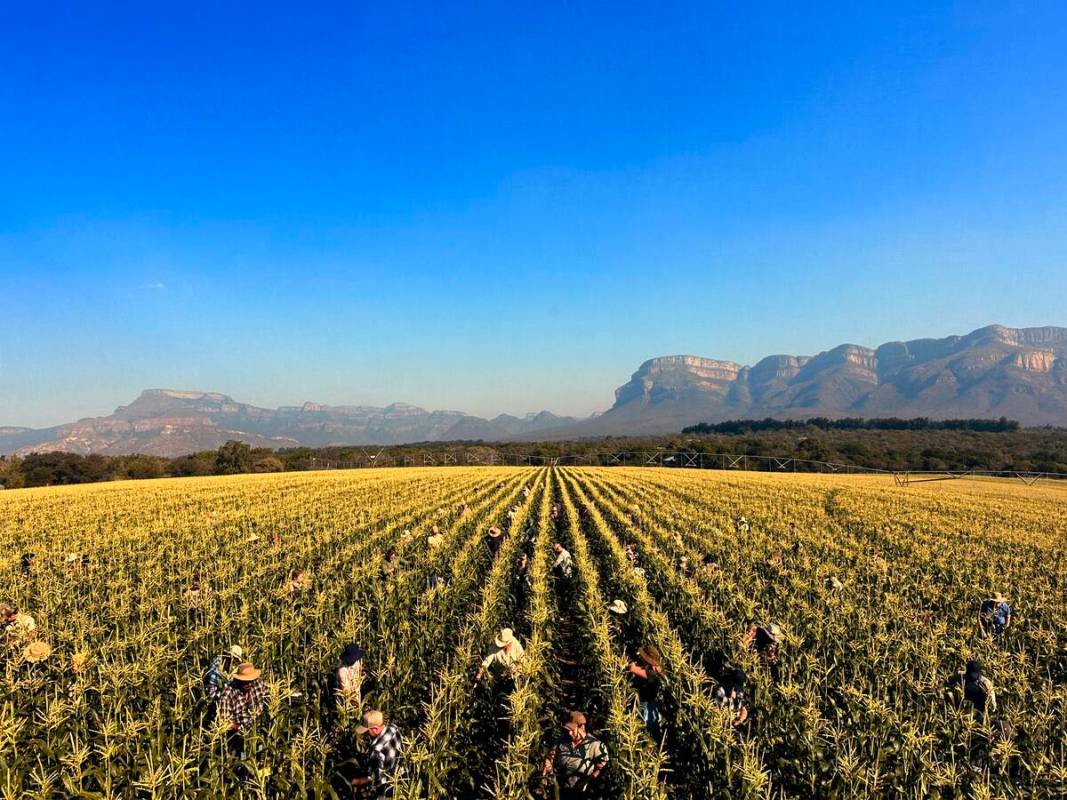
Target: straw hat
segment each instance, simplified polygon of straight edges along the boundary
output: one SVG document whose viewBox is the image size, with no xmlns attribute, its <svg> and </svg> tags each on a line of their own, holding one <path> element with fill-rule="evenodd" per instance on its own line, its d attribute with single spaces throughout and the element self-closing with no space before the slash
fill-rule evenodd
<svg viewBox="0 0 1067 800">
<path fill-rule="evenodd" d="M 614 599 L 611 604 L 608 605 L 607 609 L 608 611 L 619 615 L 625 615 L 628 611 L 628 606 L 622 599 Z"/>
<path fill-rule="evenodd" d="M 661 655 L 657 647 L 652 644 L 640 647 L 638 653 L 638 657 L 643 661 L 654 667 L 658 667 L 662 665 L 662 660 Z"/>
<path fill-rule="evenodd" d="M 357 734 L 361 735 L 367 733 L 370 728 L 380 726 L 384 724 L 384 718 L 382 712 L 375 710 L 367 710 L 362 717 L 362 724 L 355 728 Z"/>
<path fill-rule="evenodd" d="M 251 543 L 258 542 L 259 538 L 258 534 L 254 533 L 247 537 L 246 542 Z"/>
<path fill-rule="evenodd" d="M 427 543 L 430 548 L 435 548 L 439 546 L 443 540 L 443 535 L 436 533 L 430 535 L 427 540 Z"/>
<path fill-rule="evenodd" d="M 499 538 L 502 534 L 502 530 L 498 527 L 494 526 L 489 528 L 489 536 L 493 538 Z"/>
<path fill-rule="evenodd" d="M 783 630 L 779 624 L 773 621 L 768 627 L 768 632 L 776 639 L 780 639 L 783 635 Z"/>
<path fill-rule="evenodd" d="M 998 591 L 994 593 L 994 597 L 993 598 L 994 602 L 999 603 L 1007 602 L 1007 597 Z"/>
<path fill-rule="evenodd" d="M 76 553 L 68 553 L 65 558 L 66 563 L 74 563 L 79 559 L 79 555 Z"/>
<path fill-rule="evenodd" d="M 517 641 L 511 628 L 502 628 L 495 639 L 496 646 L 503 647 L 509 644 Z"/>
<path fill-rule="evenodd" d="M 26 660 L 32 663 L 41 662 L 50 656 L 52 652 L 51 646 L 43 641 L 35 641 L 26 646 L 23 653 Z"/>
<path fill-rule="evenodd" d="M 236 659 L 242 659 L 244 654 L 242 648 L 238 645 L 232 645 L 228 651 L 229 655 Z"/>
<path fill-rule="evenodd" d="M 252 681 L 258 679 L 261 675 L 261 670 L 255 668 L 251 662 L 242 662 L 238 666 L 234 675 L 234 680 L 245 681 Z"/>
</svg>

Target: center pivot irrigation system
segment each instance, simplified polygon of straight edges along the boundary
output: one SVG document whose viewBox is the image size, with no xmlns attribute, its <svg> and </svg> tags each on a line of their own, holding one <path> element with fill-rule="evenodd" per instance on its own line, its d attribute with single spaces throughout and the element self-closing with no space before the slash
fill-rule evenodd
<svg viewBox="0 0 1067 800">
<path fill-rule="evenodd" d="M 870 467 L 811 459 L 758 455 L 711 453 L 675 452 L 663 450 L 555 455 L 527 454 L 500 451 L 487 447 L 427 449 L 416 454 L 390 455 L 383 447 L 377 451 L 362 449 L 344 460 L 312 459 L 313 467 L 326 469 L 397 466 L 605 466 L 628 466 L 773 472 L 778 473 L 867 474 L 891 477 L 897 487 L 907 487 L 913 484 L 963 479 L 996 478 L 1016 479 L 1031 487 L 1040 480 L 1067 481 L 1067 473 L 1012 470 L 899 470 Z"/>
</svg>

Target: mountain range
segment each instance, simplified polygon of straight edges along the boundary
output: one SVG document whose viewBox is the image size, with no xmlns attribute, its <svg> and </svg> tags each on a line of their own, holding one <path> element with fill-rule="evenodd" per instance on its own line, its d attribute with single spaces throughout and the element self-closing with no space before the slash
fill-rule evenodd
<svg viewBox="0 0 1067 800">
<path fill-rule="evenodd" d="M 269 448 L 358 444 L 381 445 L 429 441 L 484 440 L 537 440 L 676 432 L 686 425 L 742 418 L 868 417 L 993 418 L 1005 416 L 1026 425 L 1067 425 L 1067 327 L 1011 328 L 993 324 L 963 336 L 890 342 L 873 349 L 847 343 L 813 356 L 770 355 L 751 366 L 690 355 L 663 356 L 645 361 L 615 393 L 615 404 L 605 413 L 581 420 L 544 411 L 520 417 L 503 414 L 488 420 L 455 411 L 430 411 L 400 402 L 386 407 L 330 406 L 313 403 L 269 409 L 238 402 L 220 393 L 151 389 L 109 415 L 43 429 L 0 427 L 0 454 L 56 450 L 83 453 L 176 455 L 216 448 L 230 438 Z"/>
</svg>

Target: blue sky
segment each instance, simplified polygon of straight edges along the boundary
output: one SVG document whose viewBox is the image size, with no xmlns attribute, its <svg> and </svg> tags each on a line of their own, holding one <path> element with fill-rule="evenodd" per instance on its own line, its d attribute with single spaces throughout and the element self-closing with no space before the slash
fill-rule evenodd
<svg viewBox="0 0 1067 800">
<path fill-rule="evenodd" d="M 610 406 L 613 391 L 646 357 L 683 352 L 749 363 L 768 353 L 812 353 L 836 345 L 963 333 L 992 322 L 1018 326 L 1067 323 L 1067 6 L 1060 2 L 602 4 L 317 4 L 58 4 L 16 1 L 5 5 L 0 36 L 0 424 L 45 425 L 108 412 L 147 387 L 210 388 L 256 404 L 408 402 L 487 415 L 541 409 L 583 414 Z"/>
</svg>

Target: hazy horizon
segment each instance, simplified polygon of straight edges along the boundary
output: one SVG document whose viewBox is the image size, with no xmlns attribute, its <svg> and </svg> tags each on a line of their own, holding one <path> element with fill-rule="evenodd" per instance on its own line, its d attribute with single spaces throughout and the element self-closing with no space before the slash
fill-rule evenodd
<svg viewBox="0 0 1067 800">
<path fill-rule="evenodd" d="M 1015 328 L 1062 323 L 1067 300 L 1067 52 L 1060 41 L 1067 14 L 1063 4 L 911 3 L 882 8 L 840 3 L 813 12 L 781 3 L 759 8 L 675 4 L 640 13 L 552 4 L 537 8 L 324 5 L 313 14 L 266 3 L 252 15 L 233 8 L 65 10 L 21 3 L 6 16 L 0 100 L 11 112 L 0 132 L 0 425 L 43 427 L 111 412 L 146 388 L 215 390 L 256 405 L 409 403 L 488 417 L 542 410 L 578 416 L 610 407 L 613 390 L 649 357 L 685 353 L 749 363 L 771 353 L 812 354 L 844 342 L 873 346 L 891 340 L 962 334 L 995 321 Z"/>
</svg>

